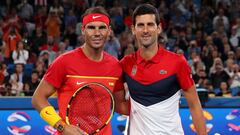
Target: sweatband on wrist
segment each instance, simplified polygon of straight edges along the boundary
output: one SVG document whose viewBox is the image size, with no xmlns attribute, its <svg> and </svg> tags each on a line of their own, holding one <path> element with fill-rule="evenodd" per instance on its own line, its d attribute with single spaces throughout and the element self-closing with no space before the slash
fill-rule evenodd
<svg viewBox="0 0 240 135">
<path fill-rule="evenodd" d="M 57 113 L 53 107 L 54 106 L 48 106 L 44 108 L 40 111 L 40 114 L 41 118 L 45 120 L 49 125 L 54 126 L 57 122 L 61 120 L 61 118 Z"/>
<path fill-rule="evenodd" d="M 82 23 L 84 27 L 87 23 L 88 23 L 92 22 L 97 21 L 103 22 L 107 24 L 108 27 L 110 22 L 110 21 L 108 16 L 107 16 L 103 14 L 95 13 L 91 13 L 93 14 L 89 14 L 83 17 L 83 22 Z"/>
</svg>

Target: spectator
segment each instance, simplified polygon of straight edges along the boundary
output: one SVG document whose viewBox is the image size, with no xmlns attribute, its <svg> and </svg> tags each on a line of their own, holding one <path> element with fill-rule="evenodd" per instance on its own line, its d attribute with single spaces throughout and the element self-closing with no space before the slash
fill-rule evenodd
<svg viewBox="0 0 240 135">
<path fill-rule="evenodd" d="M 205 34 L 202 30 L 198 29 L 196 31 L 195 41 L 196 40 L 198 46 L 202 48 L 204 43 L 204 34 Z"/>
<path fill-rule="evenodd" d="M 187 41 L 185 32 L 182 30 L 179 32 L 179 36 L 177 38 L 175 45 L 176 46 L 183 50 L 184 52 L 185 57 L 188 58 L 188 53 L 187 49 L 188 51 L 189 42 Z"/>
<path fill-rule="evenodd" d="M 216 0 L 215 3 L 216 10 L 217 9 L 222 8 L 226 10 L 227 9 L 231 7 L 231 0 Z"/>
<path fill-rule="evenodd" d="M 135 49 L 133 44 L 128 44 L 126 49 L 124 50 L 123 55 L 125 56 L 131 54 L 135 52 Z"/>
<path fill-rule="evenodd" d="M 47 28 L 47 36 L 50 36 L 54 38 L 54 41 L 59 42 L 60 38 L 60 34 L 61 34 L 60 30 L 60 26 L 62 22 L 57 12 L 53 10 L 50 10 L 49 13 L 48 17 L 45 23 L 45 24 Z"/>
<path fill-rule="evenodd" d="M 230 13 L 230 17 L 234 20 L 234 18 L 235 18 L 239 17 L 240 13 L 240 7 L 239 9 L 240 1 L 238 0 L 232 0 L 232 4 L 230 8 L 228 9 Z"/>
<path fill-rule="evenodd" d="M 227 53 L 227 59 L 233 59 L 235 63 L 236 61 L 236 57 L 234 51 L 230 51 L 228 52 Z"/>
<path fill-rule="evenodd" d="M 48 36 L 47 39 L 47 43 L 41 46 L 40 47 L 40 51 L 42 51 L 46 50 L 44 51 L 49 50 L 53 50 L 55 52 L 59 51 L 58 50 L 58 46 L 56 42 L 54 41 L 54 37 L 52 36 Z"/>
<path fill-rule="evenodd" d="M 120 3 L 119 1 L 115 1 L 114 3 L 114 7 L 110 9 L 110 13 L 112 25 L 112 29 L 116 35 L 118 35 L 124 31 L 125 29 L 123 14 L 123 10 L 121 6 L 120 7 Z"/>
<path fill-rule="evenodd" d="M 201 56 L 203 58 L 209 56 L 213 50 L 214 50 L 215 46 L 213 42 L 213 40 L 211 36 L 207 36 L 205 40 L 206 43 L 203 45 Z"/>
<path fill-rule="evenodd" d="M 227 82 L 222 82 L 221 81 L 219 90 L 216 90 L 215 92 L 215 96 L 216 96 L 230 97 L 231 96 L 230 93 L 229 87 Z"/>
<path fill-rule="evenodd" d="M 51 6 L 50 7 L 49 11 L 52 12 L 53 12 L 59 16 L 61 18 L 62 18 L 64 14 L 64 10 L 59 0 L 53 0 L 53 5 Z"/>
<path fill-rule="evenodd" d="M 198 62 L 194 65 L 196 65 L 195 68 L 196 73 L 194 75 L 193 73 L 193 78 L 197 88 L 204 88 L 209 89 L 205 86 L 206 82 L 208 82 L 208 78 L 207 73 L 206 73 L 204 64 L 202 62 Z"/>
<path fill-rule="evenodd" d="M 15 49 L 16 51 L 17 42 L 19 42 L 22 38 L 20 34 L 19 34 L 17 29 L 15 27 L 11 27 L 8 32 L 5 33 L 3 37 L 4 43 L 5 41 L 5 46 L 3 47 L 4 49 L 5 58 L 5 62 L 10 63 L 12 62 L 10 58 L 11 58 L 11 54 Z"/>
<path fill-rule="evenodd" d="M 21 0 L 21 3 L 17 5 L 17 7 L 19 11 L 19 13 L 18 13 L 21 18 L 27 20 L 25 21 L 30 21 L 32 18 L 33 14 L 34 14 L 32 5 L 28 3 L 28 0 Z"/>
<path fill-rule="evenodd" d="M 24 92 L 25 96 L 32 96 L 35 90 L 40 82 L 40 79 L 37 71 L 33 71 L 31 75 L 31 79 L 27 81 L 24 85 Z"/>
<path fill-rule="evenodd" d="M 198 45 L 196 41 L 197 40 L 191 40 L 188 47 L 188 54 L 191 54 L 191 52 L 196 52 L 199 56 L 201 52 L 201 49 Z"/>
<path fill-rule="evenodd" d="M 11 75 L 11 80 L 10 78 L 9 82 L 11 85 L 11 94 L 15 96 L 20 96 L 20 95 L 23 91 L 23 82 L 19 81 L 19 79 L 17 75 Z"/>
<path fill-rule="evenodd" d="M 13 92 L 12 91 L 12 87 L 11 83 L 6 83 L 4 87 L 4 94 L 2 95 L 7 96 L 15 96 L 17 95 Z"/>
<path fill-rule="evenodd" d="M 77 24 L 77 18 L 75 14 L 73 9 L 72 9 L 70 10 L 69 11 L 67 15 L 66 14 L 64 21 L 65 19 L 65 28 L 70 27 L 72 27 L 74 30 Z"/>
<path fill-rule="evenodd" d="M 5 70 L 4 68 L 5 68 L 3 64 L 1 62 L 0 69 L 0 87 L 3 87 L 5 82 L 5 72 L 4 74 Z"/>
<path fill-rule="evenodd" d="M 233 59 L 229 58 L 228 60 L 227 58 L 225 65 L 226 65 L 224 69 L 229 76 L 232 77 L 234 73 L 233 70 L 233 65 L 235 64 Z"/>
<path fill-rule="evenodd" d="M 105 43 L 104 50 L 110 54 L 118 59 L 120 55 L 121 51 L 120 44 L 118 38 L 117 39 L 112 31 L 109 37 L 107 42 Z"/>
<path fill-rule="evenodd" d="M 186 27 L 186 37 L 187 41 L 190 41 L 195 39 L 195 34 L 193 32 L 193 28 L 191 27 L 193 27 L 191 22 L 187 22 Z"/>
<path fill-rule="evenodd" d="M 218 13 L 213 19 L 213 27 L 216 31 L 217 30 L 218 24 L 218 23 L 222 23 L 224 27 L 224 29 L 228 31 L 229 29 L 230 24 L 229 26 L 229 20 L 227 16 L 225 16 L 224 9 L 220 8 L 219 10 L 218 8 Z"/>
<path fill-rule="evenodd" d="M 42 27 L 38 26 L 40 27 L 36 27 L 36 29 L 34 33 L 31 38 L 32 39 L 31 43 L 32 41 L 32 44 L 30 44 L 30 50 L 31 52 L 36 54 L 38 57 L 40 52 L 41 47 L 45 45 L 47 42 L 47 38 L 43 31 Z"/>
<path fill-rule="evenodd" d="M 224 69 L 222 61 L 219 57 L 217 58 L 215 58 L 214 61 L 213 65 L 210 70 L 210 79 L 212 83 L 214 90 L 215 91 L 219 91 L 221 83 L 224 82 L 228 83 L 228 82 L 230 78 L 230 77 L 226 72 Z"/>
<path fill-rule="evenodd" d="M 132 17 L 133 9 L 132 8 L 128 8 L 127 10 L 127 14 L 124 18 L 124 23 L 126 27 L 127 25 L 128 30 L 132 29 L 131 28 L 132 22 Z"/>
<path fill-rule="evenodd" d="M 15 64 L 15 72 L 10 75 L 10 80 L 8 81 L 15 81 L 23 83 L 23 84 L 29 79 L 27 75 L 25 75 L 24 70 L 24 65 L 20 63 L 16 63 L 18 64 Z"/>
<path fill-rule="evenodd" d="M 231 33 L 230 42 L 231 44 L 234 48 L 235 49 L 239 46 L 240 40 L 240 33 L 238 36 L 237 32 L 237 28 L 235 25 L 233 28 L 232 26 Z"/>
<path fill-rule="evenodd" d="M 65 39 L 65 42 L 60 42 L 59 45 L 59 50 L 56 54 L 56 58 L 57 57 L 67 52 L 68 50 L 67 51 L 68 46 L 67 48 L 68 44 L 66 43 L 69 42 L 68 39 Z"/>
<path fill-rule="evenodd" d="M 212 22 L 213 10 L 209 7 L 202 7 L 202 9 L 200 13 L 199 18 L 197 20 L 202 22 L 203 26 L 203 31 L 207 33 L 209 36 L 213 31 L 213 26 Z"/>
<path fill-rule="evenodd" d="M 133 35 L 129 32 L 131 31 L 127 30 L 122 33 L 121 34 L 119 38 L 119 40 L 121 47 L 120 46 L 121 50 L 121 54 L 120 52 L 121 56 L 119 57 L 120 59 L 123 58 L 124 53 L 126 49 L 127 49 L 129 44 L 132 44 L 134 48 L 135 49 L 136 49 L 134 45 L 134 40 Z"/>
<path fill-rule="evenodd" d="M 3 31 L 4 33 L 10 31 L 8 30 L 14 28 L 18 30 L 18 32 L 21 31 L 22 27 L 23 25 L 24 27 L 24 24 L 17 14 L 17 12 L 15 8 L 11 8 L 7 15 L 5 16 L 4 21 L 5 22 L 3 26 Z"/>
<path fill-rule="evenodd" d="M 41 27 L 39 28 L 44 28 L 45 30 L 46 26 L 45 28 L 45 23 L 47 19 L 48 15 L 47 17 L 47 7 L 39 7 L 37 10 L 37 11 L 34 16 L 33 18 L 35 25 L 36 28 Z"/>
<path fill-rule="evenodd" d="M 13 51 L 12 56 L 14 63 L 15 64 L 19 63 L 26 64 L 29 57 L 29 53 L 25 48 L 24 50 L 24 45 L 23 41 L 19 41 L 17 44 L 17 49 Z"/>
<path fill-rule="evenodd" d="M 240 78 L 239 65 L 238 64 L 234 64 L 233 67 L 233 75 L 231 77 L 230 85 L 230 89 L 232 92 L 232 96 L 236 96 L 239 95 L 240 97 Z"/>
<path fill-rule="evenodd" d="M 237 24 L 233 25 L 233 29 L 234 28 L 236 27 L 237 31 L 237 35 L 240 36 L 240 17 L 238 17 L 237 16 L 236 23 Z"/>
<path fill-rule="evenodd" d="M 167 26 L 169 26 L 166 30 L 167 35 L 168 37 L 168 41 L 166 45 L 167 45 L 167 49 L 171 51 L 175 49 L 174 48 L 176 42 L 179 35 L 179 33 L 177 29 L 177 27 L 175 27 L 173 21 L 170 20 L 169 25 Z"/>
<path fill-rule="evenodd" d="M 35 64 L 35 70 L 37 71 L 39 78 L 42 78 L 44 75 L 48 65 L 46 66 L 44 62 L 44 60 L 43 62 L 40 58 Z"/>
<path fill-rule="evenodd" d="M 4 83 L 3 81 L 4 84 L 7 83 L 8 79 L 9 81 L 9 74 L 7 70 L 7 65 L 5 63 L 1 63 L 1 64 L 0 68 L 1 66 L 0 73 L 4 75 Z"/>
<path fill-rule="evenodd" d="M 77 38 L 78 36 L 75 31 L 75 28 L 71 26 L 67 26 L 63 37 L 65 43 L 65 40 L 68 40 L 68 44 L 69 46 L 68 47 L 72 49 L 76 48 L 77 44 Z"/>
<path fill-rule="evenodd" d="M 224 62 L 225 61 L 229 58 L 229 52 L 232 52 L 234 54 L 231 50 L 231 48 L 229 44 L 228 43 L 224 43 L 226 44 L 223 44 L 223 50 L 224 48 L 222 55 L 221 53 L 221 58 Z M 230 57 L 231 57 L 231 56 L 230 55 Z"/>
<path fill-rule="evenodd" d="M 47 6 L 47 0 L 34 0 L 34 6 L 36 7 Z"/>
<path fill-rule="evenodd" d="M 236 63 L 240 65 L 240 47 L 237 47 L 235 55 L 236 57 Z"/>
<path fill-rule="evenodd" d="M 174 13 L 171 18 L 171 19 L 175 24 L 175 26 L 181 27 L 185 27 L 187 20 L 183 14 L 181 10 L 177 9 L 173 10 L 174 12 Z"/>
</svg>

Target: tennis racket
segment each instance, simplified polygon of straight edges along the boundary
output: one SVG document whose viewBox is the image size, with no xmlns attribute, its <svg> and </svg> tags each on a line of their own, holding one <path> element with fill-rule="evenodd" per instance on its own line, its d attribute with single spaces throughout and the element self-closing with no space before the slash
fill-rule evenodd
<svg viewBox="0 0 240 135">
<path fill-rule="evenodd" d="M 109 89 L 104 85 L 100 83 L 95 82 L 91 82 L 83 85 L 73 94 L 68 104 L 66 112 L 66 123 L 68 124 L 75 125 L 79 126 L 81 130 L 82 130 L 87 133 L 85 134 L 92 135 L 98 132 L 104 128 L 110 121 L 113 115 L 114 111 L 115 104 L 113 96 L 110 89 Z"/>
</svg>

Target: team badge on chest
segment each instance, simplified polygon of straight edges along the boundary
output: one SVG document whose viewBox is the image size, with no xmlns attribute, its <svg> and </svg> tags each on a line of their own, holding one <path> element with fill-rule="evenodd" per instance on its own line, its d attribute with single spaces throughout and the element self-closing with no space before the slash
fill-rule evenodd
<svg viewBox="0 0 240 135">
<path fill-rule="evenodd" d="M 132 76 L 135 76 L 137 71 L 137 66 L 135 65 L 133 65 L 131 73 Z"/>
</svg>

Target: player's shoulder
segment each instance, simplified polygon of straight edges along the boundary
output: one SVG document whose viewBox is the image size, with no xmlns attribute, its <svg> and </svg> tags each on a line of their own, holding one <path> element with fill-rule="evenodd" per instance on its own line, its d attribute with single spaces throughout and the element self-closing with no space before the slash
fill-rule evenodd
<svg viewBox="0 0 240 135">
<path fill-rule="evenodd" d="M 119 61 L 117 58 L 110 54 L 104 51 L 103 54 L 104 52 L 104 59 L 111 62 L 116 63 L 120 62 Z"/>
<path fill-rule="evenodd" d="M 59 56 L 61 57 L 71 57 L 75 55 L 79 52 L 79 48 L 77 48 L 72 50 L 71 50 L 64 53 Z"/>
<path fill-rule="evenodd" d="M 172 60 L 177 61 L 181 61 L 179 62 L 183 61 L 187 61 L 186 60 L 183 54 L 178 54 L 176 53 L 163 48 L 162 52 L 163 50 L 163 55 L 169 59 Z"/>
<path fill-rule="evenodd" d="M 60 61 L 66 63 L 70 62 L 72 59 L 77 57 L 77 55 L 78 47 L 77 49 L 71 50 L 64 53 L 58 56 L 54 61 Z"/>
<path fill-rule="evenodd" d="M 136 61 L 137 57 L 136 55 L 138 54 L 135 52 L 131 54 L 129 54 L 124 56 L 120 61 L 121 64 L 128 63 L 133 62 L 131 61 Z"/>
</svg>

